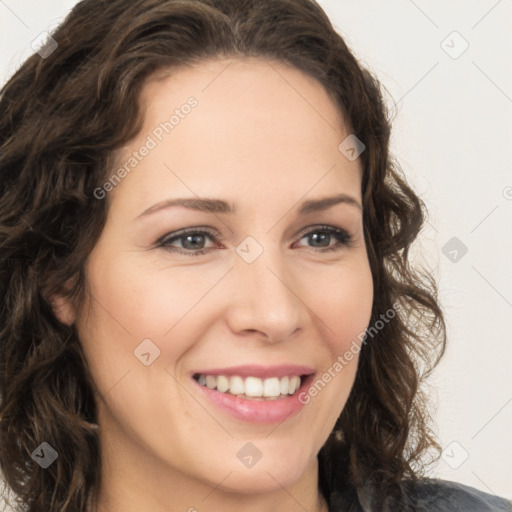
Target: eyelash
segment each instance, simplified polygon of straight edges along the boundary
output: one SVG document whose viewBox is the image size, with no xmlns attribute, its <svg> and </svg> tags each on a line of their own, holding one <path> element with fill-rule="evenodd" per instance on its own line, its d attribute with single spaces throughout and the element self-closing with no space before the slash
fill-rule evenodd
<svg viewBox="0 0 512 512">
<path fill-rule="evenodd" d="M 157 246 L 165 249 L 171 252 L 194 256 L 199 256 L 204 254 L 214 248 L 207 248 L 196 251 L 169 246 L 170 243 L 187 237 L 191 235 L 207 235 L 213 242 L 217 243 L 216 236 L 218 235 L 213 231 L 206 228 L 196 228 L 175 233 L 169 238 L 167 234 L 157 242 Z M 350 247 L 353 241 L 352 237 L 347 231 L 331 226 L 320 226 L 301 233 L 300 240 L 311 234 L 320 232 L 329 234 L 338 240 L 339 244 L 333 247 L 321 248 L 311 247 L 319 252 L 324 252 L 340 250 L 345 247 Z"/>
</svg>

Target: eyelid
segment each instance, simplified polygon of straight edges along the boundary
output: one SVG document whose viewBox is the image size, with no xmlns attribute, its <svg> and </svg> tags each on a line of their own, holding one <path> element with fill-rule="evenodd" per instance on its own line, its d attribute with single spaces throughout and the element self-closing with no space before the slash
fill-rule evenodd
<svg viewBox="0 0 512 512">
<path fill-rule="evenodd" d="M 311 233 L 316 231 L 320 232 L 325 231 L 331 234 L 335 234 L 337 233 L 344 236 L 349 243 L 353 238 L 351 234 L 347 229 L 335 226 L 333 225 L 321 224 L 319 225 L 315 225 L 309 226 L 300 231 L 297 235 L 301 240 L 305 236 Z"/>
<path fill-rule="evenodd" d="M 216 230 L 212 228 L 206 227 L 199 226 L 195 227 L 185 228 L 173 232 L 167 233 L 158 239 L 156 243 L 159 246 L 175 238 L 184 237 L 191 234 L 197 234 L 204 233 L 209 235 L 212 239 L 216 239 L 221 238 L 220 233 Z"/>
<path fill-rule="evenodd" d="M 156 242 L 156 246 L 169 250 L 170 252 L 192 256 L 204 254 L 214 248 L 205 248 L 194 251 L 180 248 L 171 246 L 166 244 L 171 241 L 178 240 L 189 235 L 200 234 L 207 235 L 218 246 L 221 236 L 219 232 L 213 228 L 198 226 L 188 228 L 184 228 L 174 232 L 166 234 Z M 347 229 L 331 225 L 320 224 L 309 226 L 304 228 L 295 236 L 299 241 L 306 236 L 315 232 L 325 232 L 337 239 L 338 244 L 326 247 L 319 247 L 305 246 L 317 253 L 322 253 L 339 250 L 353 246 L 354 238 Z"/>
</svg>

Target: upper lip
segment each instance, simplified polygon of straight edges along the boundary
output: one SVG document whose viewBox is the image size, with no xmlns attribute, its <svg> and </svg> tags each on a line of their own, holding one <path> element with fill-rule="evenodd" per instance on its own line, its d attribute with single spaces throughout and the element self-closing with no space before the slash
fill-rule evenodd
<svg viewBox="0 0 512 512">
<path fill-rule="evenodd" d="M 301 365 L 286 364 L 271 366 L 250 364 L 252 365 L 243 365 L 224 368 L 215 368 L 199 370 L 192 372 L 192 376 L 197 374 L 210 375 L 219 375 L 232 376 L 249 377 L 251 376 L 261 378 L 293 376 L 309 375 L 314 373 L 314 369 L 309 366 Z"/>
</svg>

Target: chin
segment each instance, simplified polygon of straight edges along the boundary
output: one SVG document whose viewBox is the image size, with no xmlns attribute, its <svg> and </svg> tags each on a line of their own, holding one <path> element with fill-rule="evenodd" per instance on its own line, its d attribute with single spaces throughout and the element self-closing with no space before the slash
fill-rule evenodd
<svg viewBox="0 0 512 512">
<path fill-rule="evenodd" d="M 247 472 L 235 471 L 222 483 L 222 487 L 225 492 L 252 495 L 262 493 L 270 493 L 275 491 L 279 491 L 292 485 L 300 478 L 301 474 L 291 474 L 279 471 L 269 471 L 268 473 L 264 470 L 257 471 L 253 467 L 254 472 L 251 471 Z"/>
<path fill-rule="evenodd" d="M 264 462 L 262 457 L 253 467 L 245 468 L 242 464 L 237 461 L 229 467 L 225 466 L 224 474 L 229 476 L 222 482 L 221 486 L 225 492 L 245 494 L 266 493 L 281 490 L 290 486 L 297 482 L 306 471 L 308 467 L 308 461 L 304 460 L 293 460 L 288 457 L 283 459 L 269 458 Z M 217 485 L 220 471 L 215 471 L 215 474 L 209 475 L 210 479 Z"/>
</svg>

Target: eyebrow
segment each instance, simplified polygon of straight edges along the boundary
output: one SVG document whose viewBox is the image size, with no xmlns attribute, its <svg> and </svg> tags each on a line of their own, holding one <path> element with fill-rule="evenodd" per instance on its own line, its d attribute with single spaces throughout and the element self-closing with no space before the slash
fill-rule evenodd
<svg viewBox="0 0 512 512">
<path fill-rule="evenodd" d="M 237 210 L 235 205 L 219 199 L 203 198 L 177 198 L 162 201 L 152 206 L 141 213 L 136 218 L 140 218 L 164 209 L 180 206 L 189 209 L 206 213 L 223 214 L 235 214 Z M 362 205 L 353 197 L 346 194 L 339 194 L 339 195 L 309 200 L 302 203 L 298 211 L 299 215 L 303 215 L 326 210 L 338 204 L 346 204 L 354 206 L 362 211 Z"/>
</svg>

